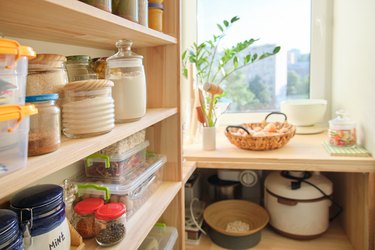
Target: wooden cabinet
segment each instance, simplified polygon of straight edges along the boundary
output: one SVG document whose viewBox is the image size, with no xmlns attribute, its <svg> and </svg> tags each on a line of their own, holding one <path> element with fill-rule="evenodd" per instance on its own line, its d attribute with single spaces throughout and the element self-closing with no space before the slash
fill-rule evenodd
<svg viewBox="0 0 375 250">
<path fill-rule="evenodd" d="M 38 0 L 34 1 L 24 0 L 0 1 L 0 30 L 4 36 L 22 38 L 75 45 L 93 48 L 115 50 L 115 42 L 119 39 L 125 38 L 133 41 L 135 51 L 144 56 L 144 63 L 147 81 L 147 114 L 140 121 L 124 124 L 117 124 L 114 130 L 109 133 L 100 136 L 82 139 L 72 139 L 64 138 L 60 149 L 50 154 L 28 158 L 27 167 L 1 178 L 0 185 L 1 192 L 0 197 L 1 204 L 6 202 L 13 193 L 41 179 L 66 168 L 70 165 L 93 153 L 142 129 L 146 129 L 151 149 L 167 156 L 167 162 L 164 168 L 163 184 L 129 221 L 127 235 L 123 242 L 111 249 L 137 249 L 156 221 L 160 220 L 178 229 L 179 238 L 175 248 L 182 249 L 184 245 L 184 217 L 181 156 L 181 142 L 179 90 L 180 68 L 179 64 L 180 52 L 179 38 L 180 30 L 180 1 L 165 1 L 164 18 L 164 33 L 153 30 L 101 10 L 76 0 Z M 95 243 L 88 241 L 85 249 L 93 249 L 97 247 Z"/>
<path fill-rule="evenodd" d="M 343 212 L 331 225 L 328 231 L 320 238 L 309 241 L 296 241 L 278 235 L 270 230 L 266 229 L 259 244 L 254 249 L 323 249 L 327 250 L 338 249 L 350 249 L 361 250 L 374 249 L 374 184 L 375 160 L 371 157 L 332 157 L 324 150 L 323 142 L 327 139 L 327 134 L 307 135 L 297 135 L 283 148 L 271 151 L 250 151 L 238 149 L 230 143 L 224 135 L 224 131 L 220 131 L 217 135 L 217 149 L 213 151 L 201 151 L 201 145 L 192 145 L 184 147 L 184 158 L 192 162 L 196 162 L 196 168 L 215 169 L 244 169 L 265 170 L 269 171 L 278 170 L 319 171 L 328 176 L 333 182 L 334 190 L 333 194 L 334 198 L 343 208 Z M 199 246 L 190 245 L 185 248 L 192 250 L 207 249 L 221 249 L 205 237 Z"/>
</svg>

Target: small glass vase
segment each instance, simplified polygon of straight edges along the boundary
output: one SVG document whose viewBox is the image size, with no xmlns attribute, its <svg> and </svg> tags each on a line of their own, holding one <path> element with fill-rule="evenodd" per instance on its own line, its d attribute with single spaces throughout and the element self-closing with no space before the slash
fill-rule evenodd
<svg viewBox="0 0 375 250">
<path fill-rule="evenodd" d="M 202 149 L 208 151 L 217 149 L 216 148 L 216 127 L 203 127 L 202 132 Z"/>
</svg>

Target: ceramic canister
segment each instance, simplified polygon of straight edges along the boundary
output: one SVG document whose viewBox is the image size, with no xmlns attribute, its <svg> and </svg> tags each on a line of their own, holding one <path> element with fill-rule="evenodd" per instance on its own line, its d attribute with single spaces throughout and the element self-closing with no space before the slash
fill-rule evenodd
<svg viewBox="0 0 375 250">
<path fill-rule="evenodd" d="M 22 235 L 20 231 L 19 232 L 19 227 L 17 215 L 16 213 L 10 210 L 6 209 L 0 209 L 0 249 L 3 250 L 23 250 L 23 244 Z"/>
<path fill-rule="evenodd" d="M 10 203 L 11 209 L 17 213 L 23 233 L 25 249 L 36 250 L 70 250 L 70 236 L 68 223 L 65 214 L 65 208 L 63 196 L 63 188 L 57 185 L 51 184 L 44 184 L 31 187 L 21 191 L 11 198 Z"/>
</svg>

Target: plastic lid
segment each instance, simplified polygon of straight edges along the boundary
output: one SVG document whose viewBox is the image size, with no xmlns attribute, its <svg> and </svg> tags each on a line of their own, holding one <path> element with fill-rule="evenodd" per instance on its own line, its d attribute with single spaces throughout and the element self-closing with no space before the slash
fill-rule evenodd
<svg viewBox="0 0 375 250">
<path fill-rule="evenodd" d="M 161 3 L 148 3 L 148 7 L 153 8 L 157 8 L 163 10 L 164 10 L 164 5 Z"/>
<path fill-rule="evenodd" d="M 35 51 L 30 47 L 20 45 L 17 41 L 8 39 L 0 38 L 0 54 L 5 54 L 16 55 L 16 57 L 22 56 L 26 56 L 31 59 L 32 57 L 33 59 L 36 55 Z"/>
<path fill-rule="evenodd" d="M 33 208 L 33 217 L 36 218 L 40 215 L 50 212 L 56 208 L 63 204 L 63 189 L 61 186 L 52 184 L 45 184 L 43 185 L 39 185 L 28 188 L 21 191 L 12 197 L 10 201 L 10 205 L 13 210 L 19 211 L 25 208 Z"/>
<path fill-rule="evenodd" d="M 3 244 L 7 243 L 11 243 L 9 241 L 14 238 L 14 235 L 18 235 L 19 228 L 18 227 L 18 221 L 17 214 L 14 212 L 10 210 L 6 209 L 0 209 L 0 248 Z"/>
<path fill-rule="evenodd" d="M 267 176 L 264 184 L 267 190 L 268 191 L 278 196 L 285 198 L 297 200 L 310 200 L 324 197 L 322 193 L 314 187 L 306 183 L 301 182 L 300 188 L 296 189 L 291 189 L 292 182 L 296 181 L 295 179 L 287 178 L 282 175 L 281 172 L 272 172 Z M 307 181 L 315 185 L 325 192 L 325 194 L 330 195 L 332 194 L 332 183 L 329 179 L 322 175 L 318 175 L 312 174 L 310 178 L 306 178 Z M 287 174 L 293 177 L 298 177 L 298 171 L 292 171 Z M 282 172 L 287 172 L 286 170 Z"/>
<path fill-rule="evenodd" d="M 40 102 L 53 100 L 57 100 L 59 97 L 60 96 L 56 93 L 54 93 L 52 94 L 37 95 L 31 96 L 26 96 L 25 102 Z"/>
<path fill-rule="evenodd" d="M 17 122 L 14 127 L 8 128 L 8 132 L 12 132 L 16 129 L 23 118 L 24 116 L 28 116 L 33 115 L 38 113 L 38 111 L 33 104 L 26 104 L 25 106 L 15 105 L 0 105 L 0 122 L 4 121 L 17 120 Z"/>
<path fill-rule="evenodd" d="M 126 214 L 126 206 L 122 203 L 109 203 L 107 204 L 106 204 L 101 207 L 96 211 L 95 218 L 101 220 L 113 220 L 118 218 L 124 214 L 125 212 Z"/>
<path fill-rule="evenodd" d="M 72 62 L 89 62 L 91 58 L 89 57 L 91 56 L 85 55 L 71 55 L 73 56 L 68 56 L 66 57 L 67 61 L 67 63 Z"/>
<path fill-rule="evenodd" d="M 152 229 L 148 235 L 147 236 L 145 240 L 155 239 L 158 243 L 158 248 L 154 249 L 172 250 L 178 237 L 178 232 L 176 228 L 174 227 L 166 226 L 166 224 L 161 223 L 157 223 Z M 143 242 L 139 249 L 142 250 L 151 249 L 147 247 L 150 246 L 150 241 L 145 241 Z"/>
<path fill-rule="evenodd" d="M 80 215 L 88 215 L 92 214 L 98 209 L 102 206 L 104 205 L 104 201 L 102 199 L 98 198 L 88 198 L 77 203 L 74 207 L 75 214 L 76 213 Z"/>
</svg>

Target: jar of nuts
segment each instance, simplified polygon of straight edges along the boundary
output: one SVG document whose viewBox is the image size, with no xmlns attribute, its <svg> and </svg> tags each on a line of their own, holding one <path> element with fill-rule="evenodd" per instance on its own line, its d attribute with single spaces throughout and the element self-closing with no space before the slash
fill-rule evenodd
<svg viewBox="0 0 375 250">
<path fill-rule="evenodd" d="M 126 230 L 126 206 L 122 203 L 108 203 L 99 208 L 96 212 L 95 218 L 95 222 L 97 230 L 96 241 L 99 245 L 104 246 L 110 246 L 118 243 L 124 238 Z"/>
<path fill-rule="evenodd" d="M 79 234 L 85 239 L 92 238 L 96 236 L 97 232 L 95 225 L 95 213 L 98 209 L 104 205 L 104 200 L 99 198 L 89 198 L 81 201 L 77 203 L 74 207 L 73 221 L 73 225 Z"/>
</svg>

